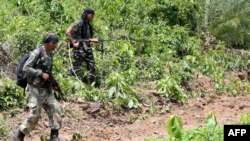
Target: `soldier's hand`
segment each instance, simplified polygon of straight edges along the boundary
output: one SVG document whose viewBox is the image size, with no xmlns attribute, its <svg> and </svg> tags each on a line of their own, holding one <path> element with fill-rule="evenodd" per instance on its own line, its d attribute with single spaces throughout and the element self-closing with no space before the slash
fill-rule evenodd
<svg viewBox="0 0 250 141">
<path fill-rule="evenodd" d="M 73 42 L 73 47 L 78 48 L 80 47 L 80 42 L 76 40 L 74 41 Z"/>
<path fill-rule="evenodd" d="M 100 41 L 96 38 L 92 38 L 88 40 L 91 42 L 96 43 L 100 43 Z"/>
<path fill-rule="evenodd" d="M 60 87 L 59 86 L 55 86 L 52 88 L 56 91 L 60 91 Z"/>
<path fill-rule="evenodd" d="M 49 74 L 45 73 L 42 74 L 42 78 L 44 81 L 48 81 L 49 79 Z"/>
</svg>

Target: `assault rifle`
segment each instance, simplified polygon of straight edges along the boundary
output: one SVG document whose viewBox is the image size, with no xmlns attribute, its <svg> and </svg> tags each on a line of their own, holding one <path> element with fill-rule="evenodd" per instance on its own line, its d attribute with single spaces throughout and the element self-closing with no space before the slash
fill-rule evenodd
<svg viewBox="0 0 250 141">
<path fill-rule="evenodd" d="M 54 95 L 56 99 L 56 100 L 61 101 L 61 100 L 66 101 L 65 96 L 64 98 L 64 93 L 62 91 L 58 82 L 56 81 L 51 72 L 51 68 L 49 68 L 43 67 L 42 70 L 43 72 L 48 74 L 49 76 L 49 80 L 47 82 L 47 87 L 50 94 L 52 94 L 52 88 L 54 91 Z"/>
</svg>

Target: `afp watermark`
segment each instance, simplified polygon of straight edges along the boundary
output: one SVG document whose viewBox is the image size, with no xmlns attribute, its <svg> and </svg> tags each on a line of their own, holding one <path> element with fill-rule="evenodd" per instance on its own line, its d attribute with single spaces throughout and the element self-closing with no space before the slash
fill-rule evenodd
<svg viewBox="0 0 250 141">
<path fill-rule="evenodd" d="M 224 125 L 224 141 L 249 141 L 250 139 L 250 125 Z"/>
</svg>

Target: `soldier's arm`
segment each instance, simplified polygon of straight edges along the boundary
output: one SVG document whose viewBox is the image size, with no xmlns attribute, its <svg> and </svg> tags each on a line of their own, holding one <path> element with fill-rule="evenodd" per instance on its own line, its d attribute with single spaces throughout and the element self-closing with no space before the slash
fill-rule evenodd
<svg viewBox="0 0 250 141">
<path fill-rule="evenodd" d="M 52 82 L 52 85 L 55 86 L 59 86 L 59 84 L 52 74 L 50 74 L 50 78 Z"/>
<path fill-rule="evenodd" d="M 75 38 L 74 40 L 73 34 L 73 30 L 71 26 L 67 29 L 66 34 L 71 43 L 73 43 L 77 40 Z"/>
<path fill-rule="evenodd" d="M 81 31 L 81 21 L 78 21 L 72 25 L 67 29 L 66 34 L 69 39 L 71 42 L 72 43 L 74 43 L 80 39 L 81 37 L 76 35 L 77 31 L 78 33 L 80 29 Z"/>
<path fill-rule="evenodd" d="M 29 58 L 28 59 L 24 65 L 23 69 L 25 73 L 29 76 L 36 77 L 42 76 L 43 73 L 41 69 L 37 69 L 33 68 L 37 62 L 39 60 L 37 59 L 39 55 L 39 51 L 37 49 L 33 51 L 32 51 Z"/>
</svg>

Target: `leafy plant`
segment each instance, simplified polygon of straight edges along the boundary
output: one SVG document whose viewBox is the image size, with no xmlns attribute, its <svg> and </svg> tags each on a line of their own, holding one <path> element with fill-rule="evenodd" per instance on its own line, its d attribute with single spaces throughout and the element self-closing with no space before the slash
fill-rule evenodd
<svg viewBox="0 0 250 141">
<path fill-rule="evenodd" d="M 166 126 L 168 133 L 171 136 L 167 138 L 158 138 L 154 139 L 150 138 L 145 140 L 150 141 L 194 141 L 223 141 L 223 127 L 217 125 L 217 123 L 216 118 L 212 112 L 210 112 L 207 117 L 206 121 L 206 125 L 205 127 L 197 128 L 187 131 L 183 131 L 182 128 L 183 124 L 181 118 L 175 115 L 170 116 L 170 117 L 167 122 Z"/>
<path fill-rule="evenodd" d="M 23 104 L 25 100 L 25 97 L 23 92 L 21 88 L 18 86 L 11 80 L 6 76 L 3 76 L 0 80 L 0 109 L 2 110 L 6 108 L 14 107 L 15 106 L 19 106 Z"/>
<path fill-rule="evenodd" d="M 206 7 L 204 9 L 205 18 L 204 20 L 208 26 L 210 30 L 217 38 L 226 42 L 228 46 L 231 46 L 235 48 L 248 48 L 249 44 L 249 34 L 246 32 L 249 31 L 249 24 L 250 22 L 248 17 L 250 11 L 249 8 L 249 2 L 246 0 L 237 0 L 239 1 L 231 0 L 207 0 L 205 1 L 200 1 L 202 6 Z"/>
<path fill-rule="evenodd" d="M 8 136 L 9 132 L 9 128 L 7 127 L 5 123 L 6 117 L 4 117 L 1 113 L 0 115 L 0 139 L 2 140 L 6 140 Z"/>
<path fill-rule="evenodd" d="M 136 62 L 136 66 L 138 69 L 138 79 L 142 81 L 143 80 L 159 80 L 162 76 L 163 78 L 164 70 L 164 62 L 161 62 L 159 57 L 155 56 L 153 56 L 149 58 L 147 57 L 138 57 L 138 60 Z"/>
<path fill-rule="evenodd" d="M 245 125 L 249 125 L 250 123 L 250 114 L 249 113 L 245 113 L 241 116 L 240 123 L 240 124 Z"/>
<path fill-rule="evenodd" d="M 139 97 L 136 93 L 126 82 L 124 77 L 116 72 L 114 72 L 107 78 L 106 82 L 106 86 L 108 90 L 108 97 L 114 100 L 111 100 L 115 102 L 115 105 L 118 105 L 129 108 L 136 108 L 140 105 L 139 102 Z"/>
<path fill-rule="evenodd" d="M 79 133 L 75 132 L 74 134 L 73 132 L 72 139 L 75 141 L 77 141 L 82 139 L 82 135 Z"/>
<path fill-rule="evenodd" d="M 46 135 L 41 135 L 40 137 L 40 141 L 49 141 L 49 139 L 47 139 Z"/>
<path fill-rule="evenodd" d="M 217 125 L 217 120 L 214 114 L 214 113 L 211 112 L 207 115 L 206 120 L 206 127 L 213 128 L 215 128 Z"/>
<path fill-rule="evenodd" d="M 159 0 L 155 2 L 157 6 L 153 7 L 149 14 L 151 18 L 155 21 L 163 22 L 161 21 L 163 21 L 170 25 L 176 25 L 187 26 L 191 27 L 192 30 L 195 30 L 198 20 L 198 16 L 199 6 L 197 1 L 195 0 L 188 0 L 184 1 L 180 0 L 170 1 L 161 1 Z"/>
<path fill-rule="evenodd" d="M 171 100 L 178 102 L 184 102 L 186 95 L 184 92 L 183 88 L 180 87 L 180 83 L 173 78 L 168 76 L 165 77 L 165 78 L 158 81 L 157 84 L 156 88 L 157 90 L 157 94 L 158 92 L 161 96 L 169 98 Z"/>
<path fill-rule="evenodd" d="M 181 140 L 182 138 L 182 133 L 183 123 L 180 117 L 176 116 L 177 115 L 173 115 L 171 116 L 170 116 L 166 124 L 166 128 L 168 132 L 168 133 L 170 136 L 171 137 Z"/>
</svg>

